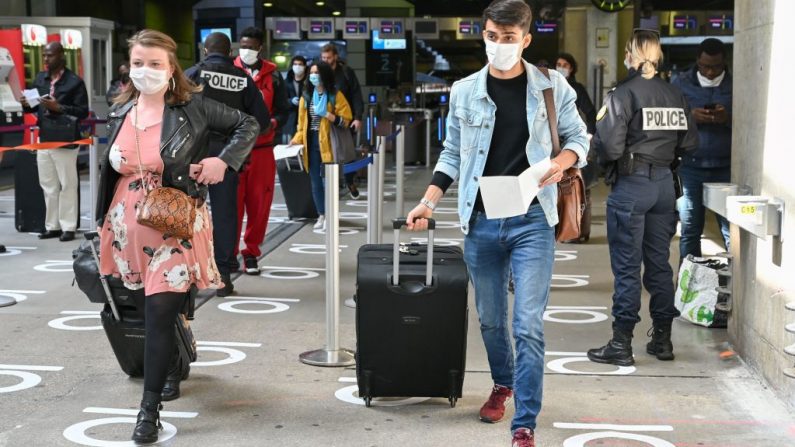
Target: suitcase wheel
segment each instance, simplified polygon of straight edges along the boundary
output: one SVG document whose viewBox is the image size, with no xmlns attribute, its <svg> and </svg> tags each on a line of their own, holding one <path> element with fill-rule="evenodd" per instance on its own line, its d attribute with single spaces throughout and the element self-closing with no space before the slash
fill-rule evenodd
<svg viewBox="0 0 795 447">
<path fill-rule="evenodd" d="M 457 401 L 457 397 L 450 397 L 449 400 L 451 408 L 455 408 Z"/>
<path fill-rule="evenodd" d="M 368 396 L 363 398 L 365 402 L 366 407 L 371 407 L 371 400 L 372 398 Z"/>
</svg>

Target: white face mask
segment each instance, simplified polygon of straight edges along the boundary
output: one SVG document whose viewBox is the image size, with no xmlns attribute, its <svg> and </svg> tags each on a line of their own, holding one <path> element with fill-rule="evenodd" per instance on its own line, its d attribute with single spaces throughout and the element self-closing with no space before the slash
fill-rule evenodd
<svg viewBox="0 0 795 447">
<path fill-rule="evenodd" d="M 720 75 L 715 78 L 711 80 L 704 76 L 697 70 L 697 77 L 701 87 L 708 88 L 713 88 L 718 87 L 721 83 L 725 76 L 725 69 Z"/>
<path fill-rule="evenodd" d="M 568 78 L 570 74 L 570 69 L 562 67 L 557 67 L 556 70 L 557 71 L 566 78 Z"/>
<path fill-rule="evenodd" d="M 136 89 L 142 93 L 147 95 L 157 93 L 168 84 L 170 73 L 166 70 L 158 70 L 147 67 L 132 67 L 130 71 L 130 77 Z"/>
<path fill-rule="evenodd" d="M 627 69 L 627 70 L 631 70 L 633 67 L 631 62 L 629 58 L 627 58 L 624 60 L 624 64 Z"/>
<path fill-rule="evenodd" d="M 257 50 L 245 49 L 241 48 L 239 51 L 239 55 L 242 62 L 247 65 L 254 65 L 258 60 L 258 56 L 259 52 Z"/>
<path fill-rule="evenodd" d="M 507 71 L 513 68 L 520 59 L 519 54 L 521 46 L 519 43 L 513 44 L 499 44 L 486 39 L 486 53 L 490 64 L 496 69 L 502 71 Z"/>
<path fill-rule="evenodd" d="M 292 66 L 292 70 L 295 76 L 296 76 L 300 77 L 304 75 L 306 67 L 305 66 L 296 64 Z"/>
</svg>

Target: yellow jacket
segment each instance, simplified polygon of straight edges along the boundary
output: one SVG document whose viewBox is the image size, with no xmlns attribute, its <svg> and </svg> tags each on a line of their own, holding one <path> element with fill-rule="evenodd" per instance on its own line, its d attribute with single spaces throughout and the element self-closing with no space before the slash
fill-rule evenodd
<svg viewBox="0 0 795 447">
<path fill-rule="evenodd" d="M 299 104 L 297 130 L 295 135 L 292 139 L 291 144 L 304 144 L 303 156 L 304 162 L 304 169 L 308 171 L 309 163 L 309 158 L 308 135 L 310 122 L 306 95 L 301 97 Z M 331 127 L 332 123 L 327 119 L 321 117 L 319 132 L 319 144 L 322 162 L 327 163 L 333 161 L 333 152 L 331 144 Z M 328 101 L 327 110 L 342 119 L 340 126 L 348 129 L 352 120 L 352 112 L 348 103 L 345 97 L 341 92 L 337 91 L 335 98 L 335 104 L 333 107 L 331 101 Z"/>
</svg>

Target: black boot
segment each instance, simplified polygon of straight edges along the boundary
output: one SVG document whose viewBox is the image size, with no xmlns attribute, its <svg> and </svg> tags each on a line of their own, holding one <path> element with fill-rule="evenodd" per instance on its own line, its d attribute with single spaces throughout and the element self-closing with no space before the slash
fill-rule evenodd
<svg viewBox="0 0 795 447">
<path fill-rule="evenodd" d="M 646 348 L 647 353 L 656 356 L 658 360 L 665 361 L 674 360 L 673 348 L 671 340 L 671 329 L 672 321 L 655 321 L 652 327 L 647 334 L 651 339 Z"/>
<path fill-rule="evenodd" d="M 178 399 L 181 395 L 180 386 L 181 381 L 188 378 L 190 370 L 190 365 L 184 365 L 185 361 L 182 360 L 178 348 L 175 348 L 175 352 L 161 395 L 163 401 L 170 401 Z"/>
<path fill-rule="evenodd" d="M 634 364 L 634 359 L 632 353 L 631 340 L 632 342 L 632 332 L 614 326 L 612 339 L 603 347 L 592 349 L 587 352 L 587 356 L 592 362 L 611 364 L 622 366 L 630 366 Z"/>
<path fill-rule="evenodd" d="M 157 441 L 159 432 L 163 428 L 159 419 L 159 413 L 162 408 L 160 393 L 145 391 L 143 397 L 140 410 L 138 414 L 137 421 L 132 438 L 133 441 L 140 444 L 150 444 Z"/>
</svg>

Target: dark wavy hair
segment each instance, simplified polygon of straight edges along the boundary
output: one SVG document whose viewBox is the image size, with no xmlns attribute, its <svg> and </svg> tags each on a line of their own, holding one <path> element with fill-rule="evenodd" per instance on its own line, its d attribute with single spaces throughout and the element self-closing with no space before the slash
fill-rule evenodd
<svg viewBox="0 0 795 447">
<path fill-rule="evenodd" d="M 291 82 L 295 79 L 295 75 L 292 70 L 292 66 L 297 62 L 301 62 L 305 66 L 307 71 L 305 72 L 304 79 L 302 82 L 306 81 L 308 74 L 308 69 L 309 69 L 306 58 L 300 55 L 297 55 L 292 58 L 288 68 L 287 76 L 287 80 Z"/>
<path fill-rule="evenodd" d="M 577 73 L 578 69 L 578 65 L 576 61 L 572 55 L 568 53 L 563 52 L 558 55 L 557 59 L 562 59 L 569 63 L 571 67 L 571 69 L 570 76 L 574 76 Z"/>
<path fill-rule="evenodd" d="M 314 93 L 315 87 L 312 83 L 308 81 L 308 77 L 311 71 L 311 67 L 315 65 L 318 69 L 318 72 L 320 76 L 321 82 L 326 92 L 330 95 L 336 94 L 337 89 L 334 72 L 330 65 L 321 61 L 313 63 L 311 66 L 307 67 L 307 80 L 306 84 L 307 92 L 311 95 Z"/>
</svg>

